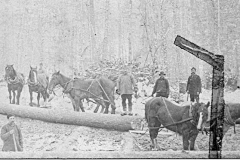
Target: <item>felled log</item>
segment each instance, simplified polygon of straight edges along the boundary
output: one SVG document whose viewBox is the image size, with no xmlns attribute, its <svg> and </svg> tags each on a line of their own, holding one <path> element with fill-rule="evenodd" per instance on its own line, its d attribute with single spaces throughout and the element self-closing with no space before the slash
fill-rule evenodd
<svg viewBox="0 0 240 160">
<path fill-rule="evenodd" d="M 0 103 L 0 114 L 12 114 L 19 117 L 26 118 L 34 119 L 48 122 L 74 125 L 83 126 L 93 127 L 107 129 L 111 130 L 126 131 L 135 129 L 136 123 L 138 123 L 141 118 L 142 120 L 142 117 L 132 116 L 121 116 L 119 115 L 101 114 L 81 112 L 68 111 L 53 109 L 47 109 L 27 106 L 8 104 Z"/>
</svg>

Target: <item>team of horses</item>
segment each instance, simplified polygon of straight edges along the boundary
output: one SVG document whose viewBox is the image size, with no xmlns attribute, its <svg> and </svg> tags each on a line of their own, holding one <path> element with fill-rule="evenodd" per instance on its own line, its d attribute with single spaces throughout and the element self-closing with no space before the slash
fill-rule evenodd
<svg viewBox="0 0 240 160">
<path fill-rule="evenodd" d="M 207 104 L 201 103 L 190 104 L 183 106 L 178 105 L 162 97 L 153 97 L 145 105 L 145 118 L 148 124 L 152 149 L 157 149 L 157 137 L 159 130 L 162 126 L 183 136 L 183 150 L 194 150 L 195 141 L 199 131 L 207 130 L 210 121 L 209 116 L 209 101 Z M 111 106 L 111 114 L 115 114 L 115 110 L 116 108 L 114 100 L 114 95 L 116 83 L 106 77 L 102 77 L 95 79 L 90 79 L 76 78 L 72 79 L 63 75 L 60 71 L 53 73 L 50 80 L 49 80 L 48 76 L 40 76 L 38 73 L 37 68 L 31 67 L 30 68 L 27 84 L 29 88 L 30 98 L 30 106 L 32 106 L 33 92 L 37 92 L 38 107 L 41 94 L 45 103 L 50 94 L 54 93 L 54 89 L 58 84 L 63 88 L 63 92 L 71 99 L 74 111 L 80 111 L 85 112 L 83 105 L 82 100 L 91 98 L 98 104 L 94 112 L 97 112 L 100 106 L 102 106 L 101 112 L 108 114 L 109 110 L 109 106 Z M 17 100 L 16 104 L 19 105 L 20 101 L 20 96 L 25 83 L 23 74 L 17 72 L 12 65 L 7 65 L 5 69 L 5 79 L 7 83 L 10 103 L 15 105 L 15 96 Z M 234 103 L 226 105 L 224 121 L 224 135 L 232 125 L 234 127 L 235 122 L 240 116 L 240 104 Z M 17 90 L 17 98 L 15 92 Z M 13 92 L 13 100 L 11 94 Z"/>
</svg>

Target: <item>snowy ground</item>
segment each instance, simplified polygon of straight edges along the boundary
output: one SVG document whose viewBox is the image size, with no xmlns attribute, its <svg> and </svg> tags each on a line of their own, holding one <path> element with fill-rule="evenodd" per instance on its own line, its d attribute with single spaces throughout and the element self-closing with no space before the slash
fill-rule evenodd
<svg viewBox="0 0 240 160">
<path fill-rule="evenodd" d="M 125 146 L 127 141 L 125 132 L 111 131 L 81 126 L 74 126 L 70 125 L 49 123 L 45 122 L 17 117 L 16 122 L 20 127 L 22 129 L 24 141 L 24 150 L 33 152 L 36 151 L 104 151 L 121 151 L 126 150 Z M 163 150 L 182 150 L 182 139 L 171 132 L 164 129 L 158 134 L 158 143 L 162 151 Z M 232 151 L 236 151 L 240 149 L 240 135 L 239 137 L 240 128 L 237 124 L 236 130 L 238 134 L 233 134 L 233 127 L 228 131 L 224 139 L 223 150 Z M 57 96 L 51 101 L 50 107 L 45 109 L 57 109 L 66 111 L 73 110 L 70 100 L 67 97 L 63 98 L 61 94 L 61 89 L 56 92 Z M 137 146 L 132 148 L 134 150 L 150 150 L 150 140 L 148 132 L 144 134 L 130 133 Z M 149 98 L 145 97 L 141 97 L 137 99 L 134 98 L 134 114 L 144 117 L 144 104 Z M 197 138 L 196 145 L 196 150 L 208 150 L 208 136 L 200 134 Z M 240 89 L 231 93 L 226 91 L 225 95 L 226 101 L 239 102 Z M 1 82 L 0 87 L 0 93 L 1 91 L 0 100 L 9 104 L 7 88 L 5 84 Z M 22 93 L 20 105 L 29 105 L 29 97 L 28 86 L 24 86 L 24 89 Z M 200 97 L 202 102 L 206 102 L 211 100 L 211 91 L 204 90 Z M 121 114 L 121 98 L 116 95 L 116 100 L 117 108 L 116 113 Z M 93 112 L 95 104 L 84 104 L 86 112 Z M 5 115 L 0 115 L 0 127 L 7 123 L 7 119 Z M 37 103 L 36 99 L 37 95 L 35 93 L 34 98 L 34 102 Z M 151 87 L 147 90 L 147 93 L 151 93 Z M 188 98 L 184 94 L 183 99 L 185 100 Z M 0 149 L 2 146 L 2 141 L 0 141 Z M 41 98 L 41 105 L 43 102 Z"/>
</svg>

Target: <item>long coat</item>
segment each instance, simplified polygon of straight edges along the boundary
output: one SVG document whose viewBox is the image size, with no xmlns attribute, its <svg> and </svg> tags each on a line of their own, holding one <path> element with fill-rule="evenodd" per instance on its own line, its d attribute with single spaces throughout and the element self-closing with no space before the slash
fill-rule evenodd
<svg viewBox="0 0 240 160">
<path fill-rule="evenodd" d="M 169 91 L 170 91 L 169 87 L 169 83 L 167 79 L 165 78 L 161 78 L 157 79 L 157 80 L 154 86 L 152 94 L 157 93 L 155 92 L 159 93 L 163 93 L 169 95 Z"/>
<path fill-rule="evenodd" d="M 117 81 L 117 88 L 122 96 L 122 94 L 133 94 L 134 90 L 134 88 L 136 85 L 136 83 L 133 76 L 130 74 L 122 74 L 124 75 L 120 75 Z"/>
<path fill-rule="evenodd" d="M 16 142 L 16 146 L 18 151 L 22 151 L 23 147 L 23 143 L 22 136 L 20 128 L 16 125 L 10 126 L 12 125 L 7 124 L 3 126 L 1 130 L 1 139 L 2 139 L 4 144 L 3 145 L 2 151 L 16 151 L 15 149 L 13 137 L 14 136 Z M 10 134 L 9 132 L 13 129 L 14 129 L 14 134 Z"/>
<path fill-rule="evenodd" d="M 202 88 L 201 80 L 199 76 L 195 74 L 191 74 L 191 76 L 189 76 L 187 83 L 187 91 L 189 91 L 189 94 L 196 95 L 197 95 L 197 92 L 201 93 L 201 86 Z"/>
</svg>

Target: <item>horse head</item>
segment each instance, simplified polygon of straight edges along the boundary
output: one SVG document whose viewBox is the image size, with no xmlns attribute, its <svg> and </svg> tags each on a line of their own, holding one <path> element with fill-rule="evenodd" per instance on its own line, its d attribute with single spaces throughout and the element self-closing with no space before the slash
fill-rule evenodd
<svg viewBox="0 0 240 160">
<path fill-rule="evenodd" d="M 207 104 L 201 103 L 198 104 L 198 107 L 195 107 L 196 111 L 195 113 L 197 114 L 197 129 L 203 131 L 204 127 L 205 126 L 207 121 L 208 121 L 208 112 L 210 111 L 208 111 L 210 103 L 209 101 Z"/>
<path fill-rule="evenodd" d="M 37 67 L 34 67 L 30 66 L 29 79 L 30 82 L 37 83 Z"/>
<path fill-rule="evenodd" d="M 9 78 L 14 79 L 16 76 L 16 72 L 13 66 L 14 65 L 7 65 L 5 68 L 5 76 L 6 78 L 11 77 Z"/>
<path fill-rule="evenodd" d="M 53 73 L 48 87 L 49 93 L 52 94 L 52 92 L 55 86 L 61 83 L 60 79 L 61 79 L 60 75 L 61 77 L 60 71 Z"/>
</svg>

